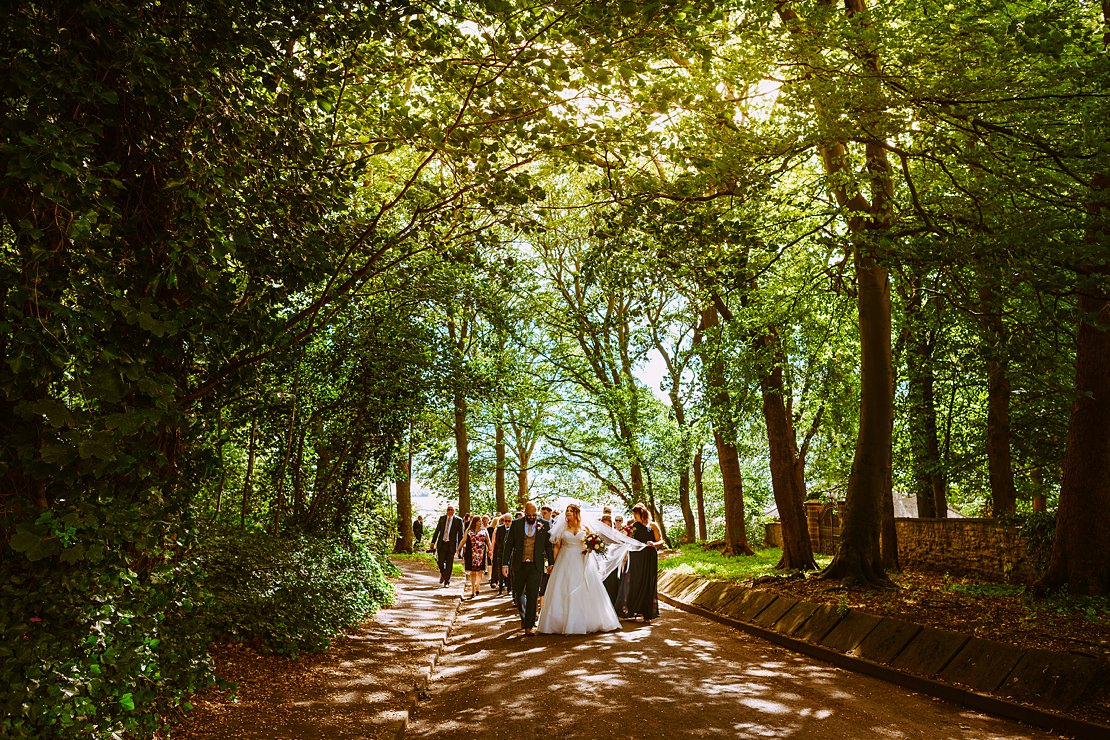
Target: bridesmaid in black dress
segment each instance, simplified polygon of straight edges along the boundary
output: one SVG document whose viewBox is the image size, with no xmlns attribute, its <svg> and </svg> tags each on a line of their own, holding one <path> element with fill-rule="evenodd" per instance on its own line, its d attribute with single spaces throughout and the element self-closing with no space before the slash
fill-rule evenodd
<svg viewBox="0 0 1110 740">
<path fill-rule="evenodd" d="M 633 507 L 634 523 L 631 536 L 638 541 L 646 543 L 650 546 L 636 552 L 629 553 L 629 565 L 621 584 L 621 608 L 618 612 L 627 617 L 643 616 L 645 622 L 649 622 L 659 615 L 657 591 L 658 553 L 657 549 L 663 545 L 663 538 L 657 525 L 651 520 L 647 509 L 641 502 Z"/>
<path fill-rule="evenodd" d="M 620 580 L 619 569 L 610 573 L 603 582 L 608 595 L 615 610 L 618 606 Z M 608 508 L 605 508 L 605 514 L 601 517 L 600 521 L 610 527 L 614 525 Z"/>
</svg>

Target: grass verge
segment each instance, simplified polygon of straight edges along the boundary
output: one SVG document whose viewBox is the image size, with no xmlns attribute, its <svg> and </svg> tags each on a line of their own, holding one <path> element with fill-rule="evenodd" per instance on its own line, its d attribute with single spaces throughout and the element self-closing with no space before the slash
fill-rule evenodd
<svg viewBox="0 0 1110 740">
<path fill-rule="evenodd" d="M 433 570 L 438 570 L 438 564 L 434 554 L 425 552 L 416 552 L 411 554 L 393 554 L 389 557 L 396 561 L 414 562 L 426 565 Z M 462 576 L 464 572 L 461 560 L 455 560 L 454 566 L 452 572 L 453 576 Z"/>
<path fill-rule="evenodd" d="M 781 576 L 785 573 L 774 569 L 781 557 L 781 550 L 777 548 L 758 549 L 751 557 L 727 557 L 715 550 L 707 550 L 700 544 L 683 545 L 681 550 L 661 558 L 659 566 L 661 571 L 673 571 L 677 573 L 694 575 L 711 580 L 741 582 L 765 576 Z M 831 556 L 819 554 L 815 556 L 819 567 L 823 567 L 831 560 Z"/>
</svg>

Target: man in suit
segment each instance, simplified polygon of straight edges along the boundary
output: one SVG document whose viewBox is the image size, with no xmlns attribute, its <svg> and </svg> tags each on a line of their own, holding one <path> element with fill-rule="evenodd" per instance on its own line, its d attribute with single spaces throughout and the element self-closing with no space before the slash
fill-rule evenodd
<svg viewBox="0 0 1110 740">
<path fill-rule="evenodd" d="M 506 513 L 499 517 L 494 536 L 493 557 L 493 574 L 494 582 L 490 585 L 496 585 L 498 589 L 498 596 L 502 595 L 507 587 L 511 590 L 511 583 L 509 577 L 503 574 L 502 566 L 505 561 L 504 556 L 505 545 L 512 520 L 511 516 Z"/>
<path fill-rule="evenodd" d="M 444 516 L 440 517 L 433 535 L 432 540 L 436 549 L 438 563 L 441 577 L 440 582 L 445 587 L 449 586 L 453 568 L 455 553 L 461 541 L 463 533 L 463 520 L 456 516 L 454 507 L 449 505 Z"/>
<path fill-rule="evenodd" d="M 503 558 L 502 574 L 512 573 L 513 598 L 519 609 L 525 636 L 533 636 L 536 619 L 538 595 L 542 574 L 549 573 L 554 562 L 554 552 L 550 537 L 550 526 L 548 522 L 539 518 L 535 505 L 530 502 L 525 506 L 524 516 L 512 522 L 506 540 Z"/>
<path fill-rule="evenodd" d="M 423 530 L 424 528 L 422 515 L 417 517 L 413 524 L 414 541 L 418 544 L 422 541 Z"/>
</svg>

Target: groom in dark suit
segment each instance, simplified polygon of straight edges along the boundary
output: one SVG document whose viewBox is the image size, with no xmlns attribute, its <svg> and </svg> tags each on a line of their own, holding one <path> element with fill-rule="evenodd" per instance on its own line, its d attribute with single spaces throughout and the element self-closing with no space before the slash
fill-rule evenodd
<svg viewBox="0 0 1110 740">
<path fill-rule="evenodd" d="M 525 636 L 532 636 L 536 620 L 538 595 L 542 575 L 550 570 L 554 562 L 553 546 L 550 540 L 550 523 L 538 517 L 535 505 L 530 502 L 525 507 L 524 516 L 513 521 L 510 526 L 503 554 L 503 574 L 508 575 L 511 568 L 512 576 L 513 599 L 520 611 Z"/>
<path fill-rule="evenodd" d="M 445 587 L 449 585 L 454 563 L 454 557 L 463 535 L 463 520 L 456 516 L 454 507 L 449 505 L 446 510 L 446 515 L 439 518 L 431 544 L 436 548 L 437 560 L 440 571 L 440 583 Z"/>
</svg>

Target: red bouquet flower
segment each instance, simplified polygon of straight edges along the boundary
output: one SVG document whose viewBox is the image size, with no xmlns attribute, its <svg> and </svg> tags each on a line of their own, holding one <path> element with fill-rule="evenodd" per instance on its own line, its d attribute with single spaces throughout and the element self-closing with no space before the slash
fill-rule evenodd
<svg viewBox="0 0 1110 740">
<path fill-rule="evenodd" d="M 599 535 L 592 533 L 587 533 L 583 539 L 584 551 L 585 553 L 593 552 L 603 556 L 607 548 L 607 544 Z"/>
</svg>

